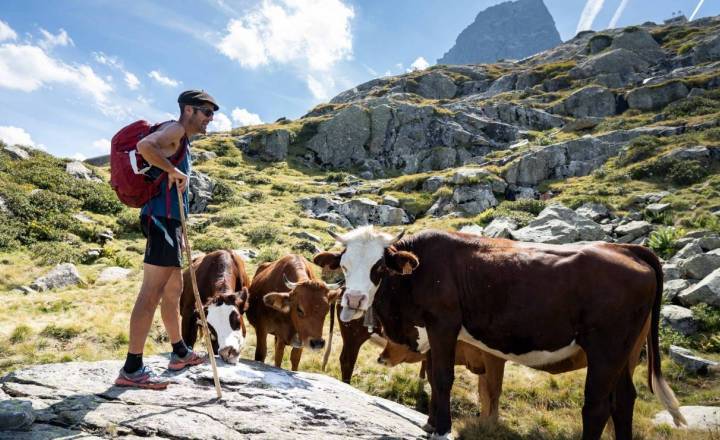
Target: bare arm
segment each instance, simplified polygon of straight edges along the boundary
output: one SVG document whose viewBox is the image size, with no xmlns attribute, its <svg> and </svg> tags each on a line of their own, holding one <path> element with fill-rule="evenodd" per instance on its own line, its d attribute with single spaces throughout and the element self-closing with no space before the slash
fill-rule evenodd
<svg viewBox="0 0 720 440">
<path fill-rule="evenodd" d="M 161 128 L 142 139 L 138 142 L 137 147 L 138 151 L 148 163 L 159 168 L 168 173 L 168 187 L 177 184 L 180 191 L 184 191 L 187 181 L 187 175 L 180 171 L 167 159 L 176 152 L 179 147 L 185 132 L 182 126 L 177 123 L 170 123 Z"/>
</svg>

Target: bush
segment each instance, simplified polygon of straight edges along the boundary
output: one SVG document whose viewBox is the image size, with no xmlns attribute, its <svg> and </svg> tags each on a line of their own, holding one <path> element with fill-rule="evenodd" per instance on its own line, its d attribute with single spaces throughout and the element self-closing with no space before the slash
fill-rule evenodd
<svg viewBox="0 0 720 440">
<path fill-rule="evenodd" d="M 266 243 L 275 241 L 280 233 L 280 231 L 278 227 L 268 224 L 259 226 L 249 229 L 245 234 L 248 239 L 253 245 L 257 245 L 262 243 Z"/>
<path fill-rule="evenodd" d="M 110 215 L 119 213 L 124 209 L 124 205 L 120 202 L 115 193 L 107 184 L 102 183 L 88 183 L 86 188 L 82 192 L 82 209 L 100 214 Z"/>
<path fill-rule="evenodd" d="M 265 194 L 261 191 L 256 189 L 244 194 L 244 196 L 248 201 L 253 203 L 256 202 L 263 200 L 265 198 Z"/>
<path fill-rule="evenodd" d="M 56 265 L 62 263 L 78 263 L 82 261 L 83 257 L 83 252 L 76 246 L 63 242 L 40 242 L 33 245 L 30 249 L 30 254 L 37 263 L 44 266 L 49 265 Z"/>
<path fill-rule="evenodd" d="M 626 149 L 622 151 L 618 158 L 617 163 L 620 166 L 624 166 L 641 161 L 653 156 L 656 151 L 662 146 L 662 142 L 658 138 L 650 136 L 641 136 L 631 141 Z"/>
<path fill-rule="evenodd" d="M 68 341 L 73 338 L 77 336 L 83 331 L 78 328 L 71 326 L 64 327 L 62 326 L 57 326 L 54 324 L 50 324 L 42 330 L 40 334 L 41 336 L 48 337 L 62 341 Z"/>
<path fill-rule="evenodd" d="M 501 209 L 505 209 L 513 211 L 527 212 L 536 216 L 546 207 L 546 202 L 541 200 L 527 199 L 520 199 L 522 200 L 510 201 L 505 201 L 501 202 L 498 208 Z"/>
<path fill-rule="evenodd" d="M 691 307 L 694 317 L 699 324 L 700 331 L 714 333 L 720 332 L 720 309 L 714 308 L 706 304 L 702 303 Z"/>
<path fill-rule="evenodd" d="M 668 227 L 666 228 L 661 228 L 653 232 L 649 235 L 648 244 L 649 247 L 664 259 L 670 258 L 677 250 L 677 240 L 685 235 L 685 231 L 683 229 L 679 229 L 672 227 Z"/>
<path fill-rule="evenodd" d="M 116 216 L 116 222 L 117 226 L 114 231 L 117 233 L 131 233 L 142 232 L 140 221 L 140 216 L 139 209 L 125 208 Z"/>
<path fill-rule="evenodd" d="M 220 249 L 232 249 L 238 247 L 236 242 L 232 238 L 226 237 L 214 237 L 201 237 L 197 238 L 192 242 L 192 246 L 194 250 L 199 250 L 208 253 Z"/>
<path fill-rule="evenodd" d="M 710 99 L 705 96 L 697 96 L 689 98 L 681 99 L 666 106 L 663 112 L 668 115 L 674 118 L 679 118 L 689 116 L 696 116 L 714 113 L 720 111 L 720 102 Z"/>
<path fill-rule="evenodd" d="M 213 193 L 212 199 L 214 203 L 223 203 L 228 201 L 232 199 L 234 192 L 233 188 L 223 180 L 218 180 L 215 185 Z"/>
<path fill-rule="evenodd" d="M 708 172 L 698 161 L 675 161 L 670 167 L 667 178 L 672 182 L 678 185 L 690 185 L 698 182 L 707 177 Z"/>
<path fill-rule="evenodd" d="M 22 224 L 15 219 L 8 216 L 0 212 L 0 251 L 13 249 L 19 246 L 24 232 L 24 228 Z"/>
<path fill-rule="evenodd" d="M 279 259 L 283 252 L 279 247 L 275 246 L 268 247 L 262 248 L 256 257 L 254 261 L 258 264 L 265 262 L 271 262 Z"/>
<path fill-rule="evenodd" d="M 15 328 L 9 338 L 10 342 L 14 344 L 20 343 L 25 341 L 31 336 L 32 332 L 31 328 L 26 325 L 22 324 L 15 327 Z"/>
</svg>

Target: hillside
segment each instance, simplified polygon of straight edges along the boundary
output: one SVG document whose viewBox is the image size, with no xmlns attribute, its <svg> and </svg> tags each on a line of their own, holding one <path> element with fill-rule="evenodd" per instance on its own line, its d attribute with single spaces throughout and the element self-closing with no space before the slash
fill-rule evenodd
<svg viewBox="0 0 720 440">
<path fill-rule="evenodd" d="M 666 280 L 676 287 L 665 303 L 691 311 L 692 318 L 663 324 L 662 345 L 684 345 L 706 359 L 720 361 L 720 306 L 709 295 L 696 302 L 693 290 L 720 265 L 716 252 L 720 231 L 720 17 L 676 25 L 635 27 L 580 34 L 566 43 L 521 61 L 479 65 L 437 66 L 399 76 L 378 78 L 344 92 L 300 118 L 207 135 L 192 141 L 196 157 L 190 237 L 194 250 L 239 249 L 248 257 L 248 274 L 260 264 L 292 251 L 309 257 L 335 244 L 326 231 L 330 226 L 339 231 L 367 223 L 413 232 L 426 228 L 460 229 L 466 226 L 490 235 L 554 242 L 601 239 L 648 244 L 666 259 Z M 120 358 L 126 353 L 128 317 L 140 282 L 144 241 L 137 223 L 138 211 L 119 205 L 107 184 L 107 167 L 75 164 L 22 146 L 0 146 L 0 297 L 5 305 L 0 315 L 0 374 L 39 363 Z M 499 427 L 485 427 L 477 422 L 476 378 L 458 368 L 452 411 L 464 438 L 576 438 L 584 372 L 553 376 L 512 365 L 506 375 Z M 415 365 L 388 369 L 375 364 L 377 348 L 365 345 L 352 385 L 368 393 L 423 409 L 427 400 Z M 690 372 L 664 355 L 665 372 L 683 405 L 719 405 L 720 384 L 715 373 Z M 714 433 L 685 432 L 651 424 L 660 407 L 645 385 L 645 366 L 636 369 L 638 438 L 713 438 Z M 35 281 L 59 263 L 75 263 L 78 279 L 68 286 L 45 290 Z M 145 352 L 154 354 L 169 349 L 159 319 L 154 324 Z M 300 369 L 320 373 L 320 356 L 307 354 Z M 328 374 L 339 378 L 339 344 L 335 343 Z M 114 281 L 102 274 L 111 266 L 130 270 Z M 251 335 L 241 357 L 250 359 L 255 337 Z M 693 322 L 693 331 L 680 332 L 686 322 Z"/>
</svg>

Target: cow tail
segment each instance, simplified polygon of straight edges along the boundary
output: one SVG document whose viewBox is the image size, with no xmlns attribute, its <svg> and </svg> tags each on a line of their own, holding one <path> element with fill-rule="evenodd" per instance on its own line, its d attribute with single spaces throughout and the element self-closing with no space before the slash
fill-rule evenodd
<svg viewBox="0 0 720 440">
<path fill-rule="evenodd" d="M 662 374 L 659 344 L 659 326 L 663 287 L 663 273 L 661 263 L 655 254 L 647 248 L 640 246 L 631 246 L 633 253 L 653 268 L 656 276 L 656 289 L 655 296 L 651 313 L 651 327 L 647 337 L 648 363 L 648 385 L 651 391 L 655 394 L 666 409 L 671 415 L 676 426 L 687 425 L 687 422 L 679 409 L 679 403 L 675 395 L 670 387 L 665 380 Z"/>
<path fill-rule="evenodd" d="M 322 371 L 325 372 L 332 346 L 332 342 L 333 338 L 335 317 L 335 311 L 336 301 L 333 301 L 330 305 L 330 327 L 327 347 L 323 357 L 322 367 Z"/>
</svg>

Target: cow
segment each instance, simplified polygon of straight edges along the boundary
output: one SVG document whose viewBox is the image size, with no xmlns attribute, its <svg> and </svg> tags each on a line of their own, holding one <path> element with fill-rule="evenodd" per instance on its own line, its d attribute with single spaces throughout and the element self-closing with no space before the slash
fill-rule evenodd
<svg viewBox="0 0 720 440">
<path fill-rule="evenodd" d="M 270 263 L 264 263 L 258 267 L 249 289 L 249 307 L 247 311 L 248 319 L 255 329 L 257 340 L 254 360 L 264 362 L 267 351 L 267 334 L 275 335 L 275 366 L 281 367 L 285 346 L 292 345 L 291 358 L 291 369 L 296 372 L 300 361 L 303 347 L 307 347 L 313 350 L 321 350 L 326 345 L 323 336 L 323 325 L 331 303 L 335 302 L 340 293 L 339 284 L 326 284 L 317 278 L 307 260 L 300 255 L 290 254 Z"/>
<path fill-rule="evenodd" d="M 453 232 L 427 230 L 405 239 L 375 230 L 370 226 L 356 229 L 340 236 L 330 232 L 345 248 L 340 252 L 323 252 L 315 257 L 316 263 L 329 269 L 341 268 L 345 274 L 346 290 L 342 298 L 340 320 L 345 321 L 359 318 L 371 305 L 378 315 L 389 338 L 421 352 L 429 352 L 428 365 L 432 394 L 428 423 L 435 437 L 451 436 L 450 392 L 454 379 L 455 342 L 461 340 L 503 359 L 533 367 L 565 362 L 583 350 L 587 359 L 587 372 L 582 413 L 583 439 L 599 439 L 610 416 L 614 421 L 616 439 L 631 439 L 633 410 L 636 392 L 632 382 L 629 357 L 648 317 L 652 320 L 647 340 L 649 386 L 679 425 L 685 423 L 676 398 L 662 376 L 659 347 L 659 318 L 663 275 L 659 259 L 643 246 L 602 243 L 555 245 L 518 242 Z M 403 330 L 408 326 L 416 327 L 411 338 Z"/>
<path fill-rule="evenodd" d="M 463 365 L 470 371 L 478 376 L 478 395 L 482 417 L 493 421 L 498 419 L 499 399 L 502 388 L 504 368 L 506 360 L 493 355 L 463 341 L 458 341 L 455 350 L 455 365 Z M 391 340 L 384 338 L 380 343 L 383 349 L 377 360 L 379 364 L 392 367 L 402 363 L 409 363 L 426 362 L 427 354 L 414 351 L 408 346 L 396 343 Z M 538 366 L 534 368 L 554 375 L 587 367 L 587 360 L 585 353 L 581 350 L 573 356 L 557 363 Z M 639 364 L 641 351 L 645 344 L 646 337 L 650 327 L 650 320 L 648 319 L 632 351 L 629 362 L 632 377 L 635 367 Z M 359 320 L 354 320 L 349 323 L 360 322 Z"/>
<path fill-rule="evenodd" d="M 248 306 L 248 292 L 249 280 L 242 258 L 230 250 L 217 250 L 213 252 L 195 259 L 192 263 L 200 296 L 203 303 L 214 352 L 218 354 L 226 363 L 238 363 L 241 348 L 244 344 L 246 332 L 243 316 Z M 189 268 L 183 272 L 183 291 L 180 302 L 182 337 L 189 346 L 194 346 L 197 339 L 198 322 L 199 316 L 197 312 Z"/>
</svg>

